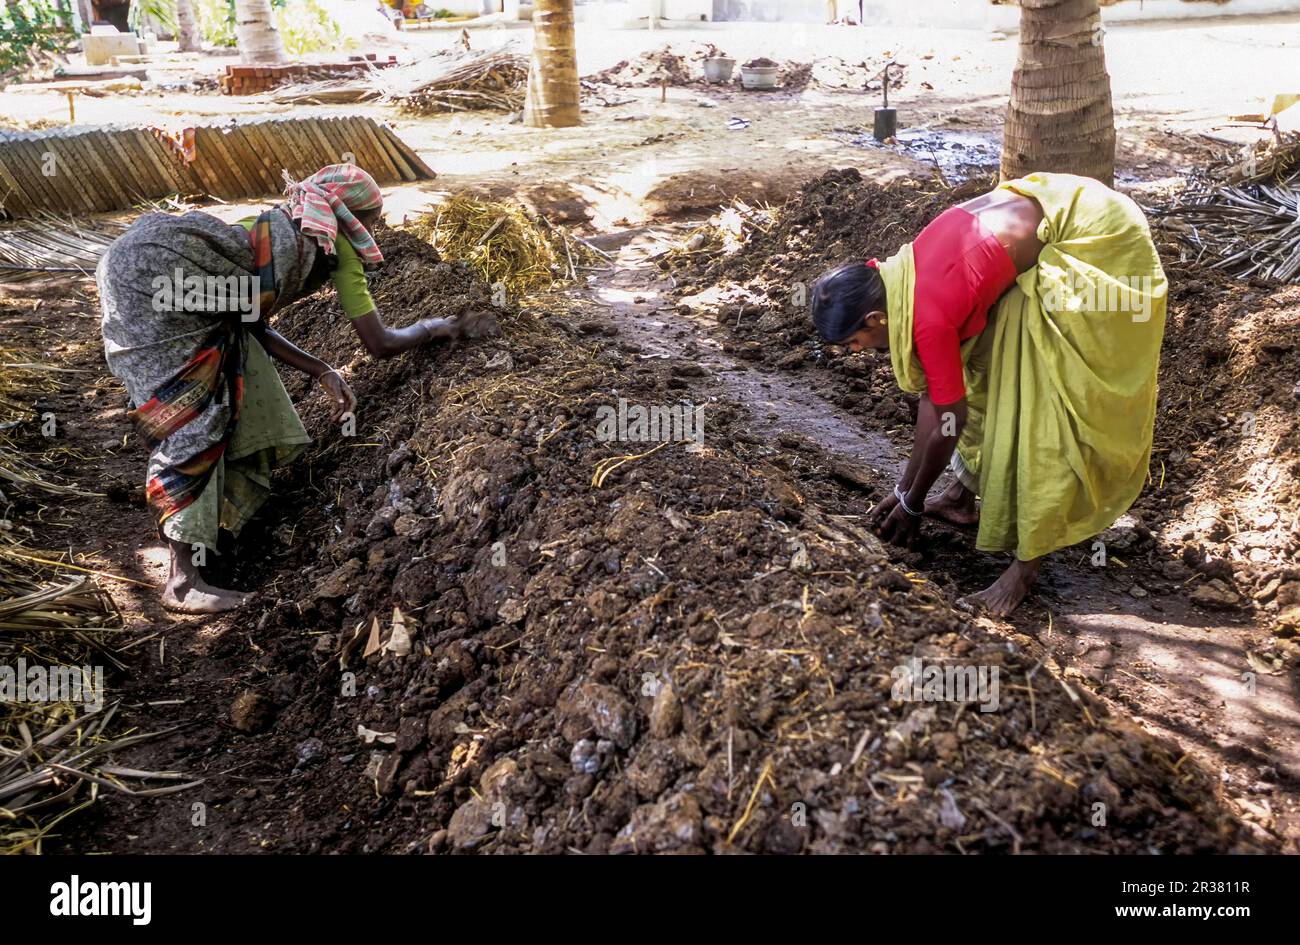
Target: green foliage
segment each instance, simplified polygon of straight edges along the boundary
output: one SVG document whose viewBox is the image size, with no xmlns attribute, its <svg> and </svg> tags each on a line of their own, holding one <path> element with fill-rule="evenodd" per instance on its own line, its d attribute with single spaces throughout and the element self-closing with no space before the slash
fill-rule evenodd
<svg viewBox="0 0 1300 945">
<path fill-rule="evenodd" d="M 344 39 L 340 28 L 327 11 L 315 0 L 285 0 L 283 5 L 274 10 L 274 19 L 287 53 L 294 57 L 307 53 L 337 50 L 349 45 Z"/>
<path fill-rule="evenodd" d="M 63 51 L 75 36 L 69 14 L 59 10 L 48 0 L 15 0 L 12 5 L 0 6 L 0 33 L 6 38 L 0 45 L 0 76 L 7 76 L 24 71 L 32 65 L 40 54 Z"/>
<path fill-rule="evenodd" d="M 234 0 L 193 0 L 193 8 L 200 32 L 205 41 L 215 46 L 233 47 L 237 44 L 235 31 L 236 15 Z"/>
<path fill-rule="evenodd" d="M 291 56 L 299 56 L 305 53 L 333 51 L 355 45 L 343 37 L 340 27 L 323 7 L 315 0 L 272 0 L 273 17 L 287 53 Z M 200 30 L 205 40 L 215 46 L 235 47 L 237 41 L 235 28 L 236 18 L 235 0 L 193 0 L 193 6 Z"/>
<path fill-rule="evenodd" d="M 176 12 L 174 0 L 130 0 L 128 11 L 128 25 L 139 34 L 146 28 L 146 20 L 151 20 L 161 26 L 165 31 L 174 33 L 176 28 Z"/>
</svg>

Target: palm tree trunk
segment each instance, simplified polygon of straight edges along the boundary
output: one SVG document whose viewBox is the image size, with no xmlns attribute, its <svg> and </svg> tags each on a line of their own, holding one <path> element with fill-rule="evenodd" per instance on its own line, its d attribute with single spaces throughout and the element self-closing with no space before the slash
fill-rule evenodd
<svg viewBox="0 0 1300 945">
<path fill-rule="evenodd" d="M 270 0 L 236 0 L 236 39 L 242 62 L 246 64 L 277 64 L 287 61 L 283 43 L 273 20 Z"/>
<path fill-rule="evenodd" d="M 1106 69 L 1098 0 L 1021 0 L 1019 51 L 1007 114 L 1001 163 L 1001 178 L 1012 179 L 1037 171 L 1073 173 L 1114 184 L 1115 134 L 1109 76 Z"/>
<path fill-rule="evenodd" d="M 192 5 L 192 0 L 175 0 L 176 14 L 177 38 L 179 50 L 183 52 L 197 52 L 202 50 L 197 22 Z"/>
<path fill-rule="evenodd" d="M 525 124 L 535 127 L 572 127 L 580 124 L 580 89 L 577 71 L 573 0 L 537 0 L 533 13 L 534 34 L 533 51 L 529 73 L 525 111 Z"/>
</svg>

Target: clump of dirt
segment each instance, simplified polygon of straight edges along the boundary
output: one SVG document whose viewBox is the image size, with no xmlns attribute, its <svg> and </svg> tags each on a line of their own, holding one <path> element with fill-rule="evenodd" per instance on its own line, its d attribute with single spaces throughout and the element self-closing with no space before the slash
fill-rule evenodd
<svg viewBox="0 0 1300 945">
<path fill-rule="evenodd" d="M 649 87 L 665 83 L 675 87 L 719 88 L 738 87 L 741 83 L 740 70 L 735 69 L 728 83 L 715 84 L 707 81 L 704 72 L 704 60 L 716 57 L 726 57 L 727 53 L 713 44 L 699 42 L 675 47 L 671 44 L 647 51 L 630 60 L 624 60 L 600 72 L 584 77 L 584 81 L 621 87 Z M 780 89 L 798 91 L 807 88 L 880 92 L 882 88 L 884 63 L 852 62 L 836 55 L 808 62 L 790 61 L 779 62 L 768 57 L 757 57 L 744 63 L 745 68 L 780 67 L 778 78 Z M 901 89 L 907 82 L 906 64 L 892 63 L 889 76 L 890 89 Z"/>
<path fill-rule="evenodd" d="M 844 260 L 889 256 L 947 207 L 981 193 L 991 185 L 991 181 L 973 181 L 954 189 L 923 182 L 901 181 L 884 184 L 864 179 L 855 168 L 834 169 L 809 182 L 779 209 L 774 225 L 751 234 L 738 251 L 729 255 L 683 256 L 678 275 L 686 281 L 682 294 L 689 294 L 695 287 L 716 283 L 743 284 L 772 297 L 786 300 L 791 283 L 810 283 L 828 267 Z"/>
<path fill-rule="evenodd" d="M 826 90 L 849 90 L 881 93 L 883 85 L 884 62 L 870 63 L 865 61 L 851 62 L 839 56 L 828 56 L 809 62 L 788 61 L 782 64 L 780 79 L 781 87 L 788 90 L 800 90 L 806 88 L 814 88 Z M 889 86 L 891 90 L 901 89 L 907 82 L 907 64 L 891 63 L 889 75 Z"/>
<path fill-rule="evenodd" d="M 610 326 L 561 304 L 501 312 L 503 339 L 415 352 L 392 362 L 351 361 L 363 405 L 357 443 L 336 437 L 310 399 L 303 414 L 318 439 L 284 495 L 273 574 L 262 571 L 260 600 L 216 632 L 211 657 L 239 666 L 229 694 L 268 699 L 265 732 L 245 736 L 217 726 L 191 736 L 192 769 L 226 770 L 237 751 L 241 773 L 220 811 L 227 830 L 205 849 L 464 852 L 1188 852 L 1271 849 L 1269 837 L 1250 834 L 1219 799 L 1217 781 L 1170 743 L 1146 737 L 1030 654 L 977 628 L 931 583 L 894 565 L 854 518 L 830 514 L 777 464 L 744 451 L 746 414 L 723 403 L 706 405 L 704 446 L 610 438 L 601 413 L 628 404 L 692 411 L 681 395 L 688 365 L 638 359 L 635 346 L 609 344 Z M 387 315 L 432 313 L 445 305 L 479 305 L 480 287 L 400 232 L 379 233 L 389 264 L 372 286 Z M 356 349 L 320 327 L 326 303 L 313 299 L 285 311 L 282 328 L 345 361 Z M 964 696 L 924 687 L 943 666 L 970 683 Z"/>
<path fill-rule="evenodd" d="M 456 318 L 471 312 L 496 311 L 512 316 L 514 308 L 494 308 L 491 289 L 466 261 L 445 261 L 434 247 L 408 230 L 380 227 L 378 236 L 385 259 L 382 268 L 368 276 L 370 290 L 378 311 L 387 323 L 402 326 L 427 318 Z M 356 334 L 345 327 L 332 286 L 290 306 L 273 318 L 274 327 L 301 347 L 343 371 L 360 399 L 359 416 L 371 409 L 374 398 L 390 398 L 390 393 L 413 381 L 428 369 L 422 354 L 376 362 L 370 358 Z M 286 385 L 292 393 L 303 394 L 313 386 L 308 378 L 296 372 L 285 376 Z M 305 410 L 324 418 L 329 406 L 316 397 L 307 402 Z"/>
<path fill-rule="evenodd" d="M 670 44 L 644 52 L 629 60 L 624 60 L 600 72 L 584 77 L 585 81 L 624 87 L 637 87 L 656 86 L 663 83 L 681 87 L 707 85 L 703 68 L 704 59 L 718 57 L 726 57 L 726 53 L 713 44 L 696 42 L 675 48 Z"/>
</svg>

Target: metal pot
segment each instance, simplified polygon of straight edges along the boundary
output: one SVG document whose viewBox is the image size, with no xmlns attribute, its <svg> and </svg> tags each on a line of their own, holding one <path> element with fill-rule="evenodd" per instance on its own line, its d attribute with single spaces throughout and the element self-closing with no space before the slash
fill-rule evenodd
<svg viewBox="0 0 1300 945">
<path fill-rule="evenodd" d="M 780 70 L 780 66 L 772 66 L 756 67 L 742 66 L 741 71 L 742 87 L 751 90 L 771 90 L 777 87 L 778 77 Z"/>
<path fill-rule="evenodd" d="M 704 60 L 703 67 L 706 80 L 713 84 L 723 84 L 731 79 L 736 60 L 728 57 L 712 57 Z"/>
</svg>

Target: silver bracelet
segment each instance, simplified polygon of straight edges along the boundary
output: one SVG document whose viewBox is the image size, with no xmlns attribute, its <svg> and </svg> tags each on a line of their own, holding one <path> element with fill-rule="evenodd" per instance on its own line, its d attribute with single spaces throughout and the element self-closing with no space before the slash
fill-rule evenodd
<svg viewBox="0 0 1300 945">
<path fill-rule="evenodd" d="M 903 510 L 911 517 L 918 518 L 923 516 L 923 511 L 915 511 L 909 507 L 904 493 L 899 485 L 894 486 L 894 494 Z"/>
</svg>

